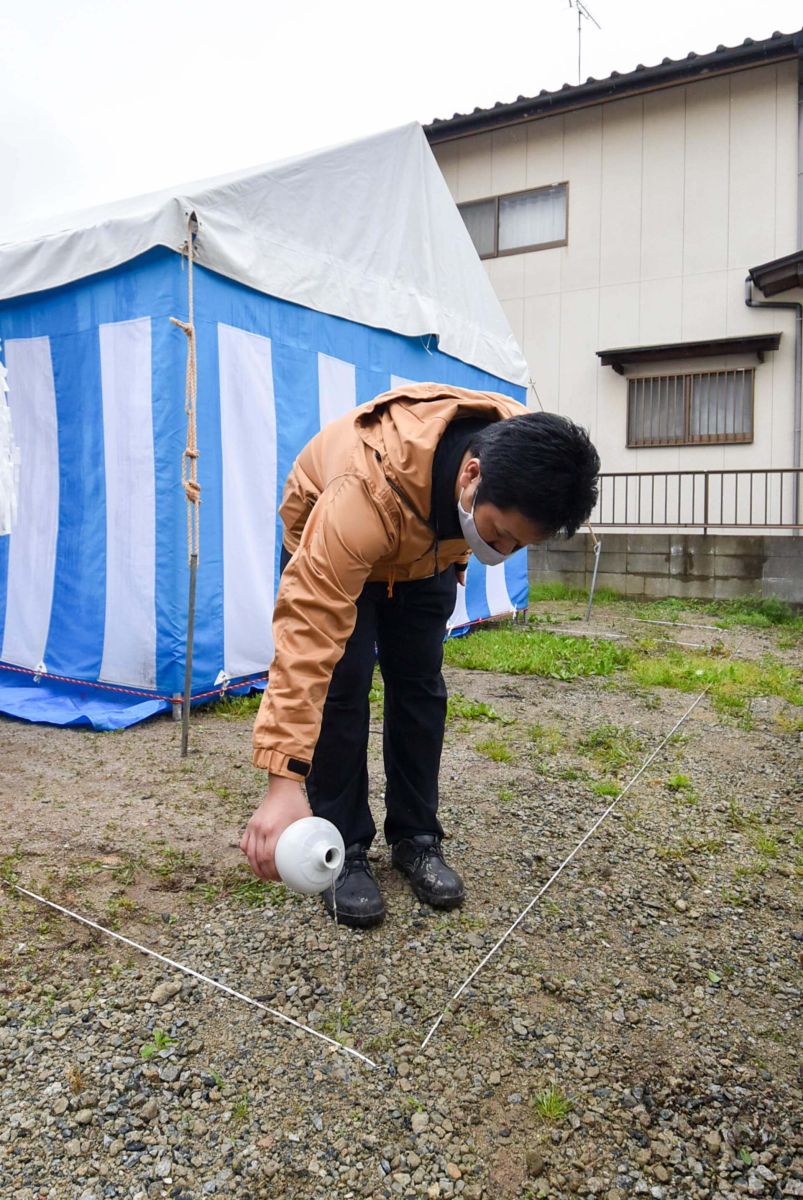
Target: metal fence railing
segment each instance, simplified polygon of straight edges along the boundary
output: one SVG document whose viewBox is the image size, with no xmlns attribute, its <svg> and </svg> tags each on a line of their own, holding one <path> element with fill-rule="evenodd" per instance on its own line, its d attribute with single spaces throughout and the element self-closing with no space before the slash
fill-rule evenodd
<svg viewBox="0 0 803 1200">
<path fill-rule="evenodd" d="M 642 472 L 621 472 L 600 474 L 598 503 L 591 517 L 591 524 L 597 528 L 636 527 L 701 529 L 704 533 L 714 529 L 752 529 L 803 530 L 800 509 L 802 470 L 793 468 L 774 469 Z"/>
</svg>

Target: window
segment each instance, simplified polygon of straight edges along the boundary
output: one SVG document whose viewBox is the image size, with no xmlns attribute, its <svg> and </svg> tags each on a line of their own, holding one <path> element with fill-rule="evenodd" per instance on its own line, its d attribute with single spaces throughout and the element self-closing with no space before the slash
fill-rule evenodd
<svg viewBox="0 0 803 1200">
<path fill-rule="evenodd" d="M 748 442 L 753 441 L 753 420 L 754 368 L 667 376 L 628 379 L 628 412 L 627 445 L 633 447 Z"/>
<path fill-rule="evenodd" d="M 567 243 L 567 183 L 560 183 L 546 187 L 486 199 L 459 205 L 459 209 L 480 258 L 487 258 L 562 245 Z"/>
</svg>

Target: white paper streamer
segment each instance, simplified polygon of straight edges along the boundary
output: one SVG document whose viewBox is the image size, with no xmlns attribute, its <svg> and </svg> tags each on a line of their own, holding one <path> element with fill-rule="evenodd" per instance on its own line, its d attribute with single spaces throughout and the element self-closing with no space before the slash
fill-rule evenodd
<svg viewBox="0 0 803 1200">
<path fill-rule="evenodd" d="M 8 392 L 7 373 L 5 365 L 0 360 L 0 536 L 9 534 L 16 519 L 20 456 L 19 450 L 14 441 L 11 419 L 11 413 L 6 397 Z"/>
</svg>

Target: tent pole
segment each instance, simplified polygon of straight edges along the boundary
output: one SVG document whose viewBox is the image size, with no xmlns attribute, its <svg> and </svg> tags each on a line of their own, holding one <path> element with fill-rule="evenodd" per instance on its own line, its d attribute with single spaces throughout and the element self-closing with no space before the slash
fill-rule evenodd
<svg viewBox="0 0 803 1200">
<path fill-rule="evenodd" d="M 198 556 L 196 552 L 190 556 L 189 572 L 189 589 L 187 631 L 185 658 L 185 676 L 182 715 L 181 758 L 186 758 L 188 754 L 189 725 L 191 702 L 192 669 L 194 634 L 197 570 Z"/>
<path fill-rule="evenodd" d="M 187 255 L 188 283 L 188 322 L 171 316 L 170 321 L 185 333 L 187 340 L 187 356 L 185 406 L 187 418 L 187 444 L 182 456 L 182 484 L 187 502 L 187 537 L 189 568 L 189 589 L 186 644 L 185 649 L 185 674 L 182 717 L 181 757 L 186 759 L 188 752 L 196 597 L 196 586 L 200 536 L 199 509 L 201 490 L 197 475 L 197 461 L 198 457 L 196 408 L 197 400 L 197 364 L 193 290 L 193 237 L 198 228 L 195 213 L 190 211 L 187 215 L 187 239 L 184 249 Z"/>
</svg>

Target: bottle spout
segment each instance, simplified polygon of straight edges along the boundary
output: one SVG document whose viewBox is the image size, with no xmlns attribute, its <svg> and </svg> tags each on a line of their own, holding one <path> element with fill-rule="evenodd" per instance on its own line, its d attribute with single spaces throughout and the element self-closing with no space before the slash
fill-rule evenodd
<svg viewBox="0 0 803 1200">
<path fill-rule="evenodd" d="M 277 842 L 275 853 L 276 867 L 280 877 L 287 887 L 303 894 L 318 894 L 330 886 L 339 873 L 345 860 L 345 846 L 339 830 L 330 822 L 322 818 L 312 816 L 296 820 L 284 830 Z"/>
</svg>

